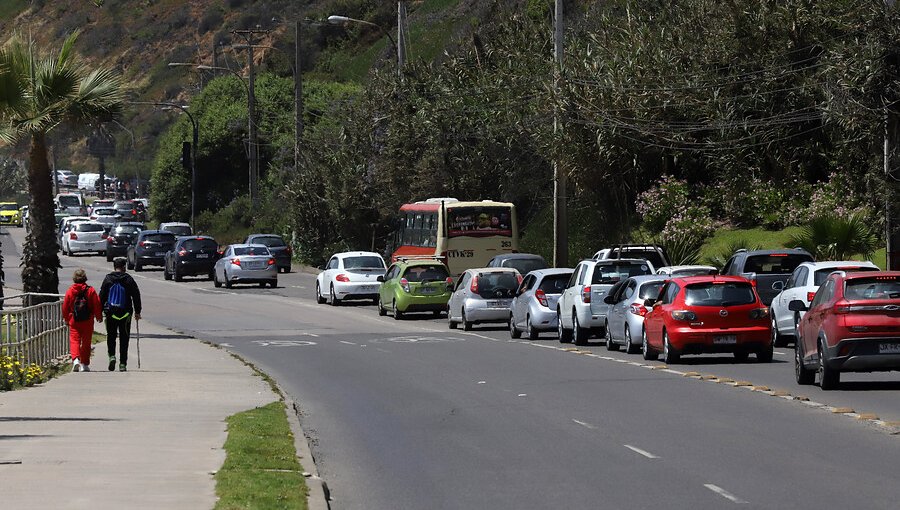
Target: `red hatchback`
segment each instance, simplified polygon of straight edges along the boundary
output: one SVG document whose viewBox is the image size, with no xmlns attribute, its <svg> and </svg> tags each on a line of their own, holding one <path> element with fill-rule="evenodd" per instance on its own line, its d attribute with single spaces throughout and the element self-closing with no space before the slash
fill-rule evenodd
<svg viewBox="0 0 900 510">
<path fill-rule="evenodd" d="M 900 271 L 884 272 L 848 273 L 837 271 L 832 273 L 819 289 L 808 308 L 803 301 L 796 300 L 789 302 L 789 309 L 795 312 L 807 312 L 799 322 L 795 352 L 795 373 L 798 384 L 812 384 L 818 372 L 822 390 L 834 389 L 840 382 L 840 372 L 864 372 L 900 370 Z"/>
<path fill-rule="evenodd" d="M 654 307 L 645 317 L 642 344 L 644 359 L 657 359 L 661 352 L 666 363 L 676 363 L 682 354 L 693 354 L 731 352 L 739 360 L 746 360 L 752 351 L 760 362 L 770 362 L 773 357 L 773 348 L 769 310 L 761 301 L 751 282 L 740 276 L 697 276 L 671 279 L 661 290 L 658 298 L 645 301 L 645 305 Z"/>
</svg>

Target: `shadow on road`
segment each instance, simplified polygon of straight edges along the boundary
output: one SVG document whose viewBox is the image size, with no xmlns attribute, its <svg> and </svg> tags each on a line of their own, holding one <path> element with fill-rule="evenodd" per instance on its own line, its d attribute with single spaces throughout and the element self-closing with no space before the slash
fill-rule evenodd
<svg viewBox="0 0 900 510">
<path fill-rule="evenodd" d="M 838 387 L 838 391 L 900 391 L 900 381 L 893 380 L 895 381 L 854 381 L 842 382 Z"/>
<path fill-rule="evenodd" d="M 73 421 L 71 422 L 80 421 L 122 421 L 118 419 L 86 417 L 54 417 L 14 416 L 0 416 L 0 422 L 15 422 L 38 421 Z"/>
<path fill-rule="evenodd" d="M 769 363 L 760 363 L 752 354 L 746 361 L 740 361 L 731 356 L 713 357 L 692 357 L 688 356 L 679 358 L 678 365 L 700 366 L 703 365 L 739 365 L 758 364 L 762 365 L 773 364 L 773 365 L 789 363 L 788 360 L 774 359 Z"/>
</svg>

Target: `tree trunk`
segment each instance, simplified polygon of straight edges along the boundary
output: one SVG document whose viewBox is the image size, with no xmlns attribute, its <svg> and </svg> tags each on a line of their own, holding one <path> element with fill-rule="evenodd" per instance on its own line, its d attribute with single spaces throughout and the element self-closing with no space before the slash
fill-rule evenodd
<svg viewBox="0 0 900 510">
<path fill-rule="evenodd" d="M 56 228 L 52 192 L 52 183 L 47 155 L 46 137 L 44 133 L 33 133 L 31 139 L 31 144 L 29 156 L 28 185 L 31 198 L 29 213 L 30 228 L 23 251 L 23 264 L 22 279 L 25 292 L 48 293 L 58 294 L 59 279 L 58 272 L 60 265 L 56 235 Z"/>
</svg>

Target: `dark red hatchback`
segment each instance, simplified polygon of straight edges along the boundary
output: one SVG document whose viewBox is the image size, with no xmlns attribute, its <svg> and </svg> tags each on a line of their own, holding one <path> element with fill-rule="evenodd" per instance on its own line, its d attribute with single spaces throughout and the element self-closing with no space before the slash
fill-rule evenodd
<svg viewBox="0 0 900 510">
<path fill-rule="evenodd" d="M 900 370 L 900 271 L 884 272 L 850 272 L 836 271 L 830 275 L 817 292 L 808 308 L 803 301 L 796 300 L 789 303 L 789 309 L 795 312 L 807 312 L 799 322 L 795 352 L 795 373 L 798 384 L 812 384 L 818 372 L 822 390 L 835 389 L 840 382 L 840 372 L 866 372 Z"/>
</svg>

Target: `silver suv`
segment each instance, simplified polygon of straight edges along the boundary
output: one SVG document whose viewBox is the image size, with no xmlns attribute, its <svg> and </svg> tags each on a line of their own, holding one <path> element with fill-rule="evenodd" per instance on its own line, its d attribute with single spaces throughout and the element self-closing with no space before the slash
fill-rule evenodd
<svg viewBox="0 0 900 510">
<path fill-rule="evenodd" d="M 557 303 L 558 331 L 560 343 L 568 343 L 574 340 L 577 345 L 584 345 L 592 334 L 605 335 L 608 305 L 603 301 L 609 290 L 619 281 L 633 276 L 654 274 L 653 265 L 643 259 L 619 259 L 597 260 L 583 260 L 579 263 Z"/>
</svg>

